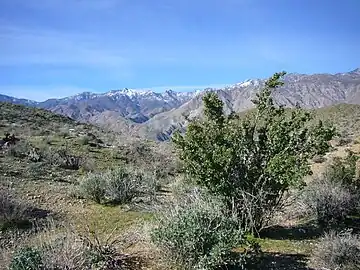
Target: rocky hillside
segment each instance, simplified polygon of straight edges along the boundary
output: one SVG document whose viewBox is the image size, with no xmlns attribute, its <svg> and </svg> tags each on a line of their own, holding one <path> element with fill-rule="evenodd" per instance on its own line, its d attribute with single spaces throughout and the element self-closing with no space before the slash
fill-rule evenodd
<svg viewBox="0 0 360 270">
<path fill-rule="evenodd" d="M 207 91 L 216 91 L 224 102 L 226 112 L 240 112 L 252 108 L 252 99 L 255 95 L 264 85 L 265 79 L 253 79 L 220 89 L 206 89 L 201 92 L 194 92 L 182 93 L 169 90 L 162 93 L 156 93 L 152 91 L 139 91 L 126 89 L 112 91 L 102 94 L 96 94 L 87 92 L 63 99 L 52 99 L 40 103 L 27 100 L 22 100 L 0 95 L 0 101 L 29 105 L 46 109 L 82 122 L 88 122 L 112 130 L 148 138 L 162 140 L 168 139 L 175 129 L 183 129 L 186 125 L 185 116 L 194 117 L 201 115 L 202 109 L 202 95 Z M 285 76 L 285 85 L 275 93 L 275 99 L 278 103 L 291 107 L 297 104 L 305 108 L 320 108 L 342 103 L 353 104 L 360 104 L 360 68 L 350 72 L 333 74 L 314 74 L 310 75 L 293 73 Z"/>
</svg>

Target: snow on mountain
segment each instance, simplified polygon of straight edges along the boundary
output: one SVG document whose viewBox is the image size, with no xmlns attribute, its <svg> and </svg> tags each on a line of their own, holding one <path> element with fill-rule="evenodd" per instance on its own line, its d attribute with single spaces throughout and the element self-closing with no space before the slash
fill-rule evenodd
<svg viewBox="0 0 360 270">
<path fill-rule="evenodd" d="M 99 98 L 108 97 L 112 99 L 117 100 L 121 97 L 127 97 L 133 100 L 136 99 L 140 99 L 159 100 L 159 101 L 163 100 L 165 101 L 169 99 L 169 97 L 173 99 L 182 99 L 180 100 L 188 99 L 192 97 L 197 93 L 193 92 L 177 92 L 170 89 L 162 93 L 158 93 L 150 90 L 146 90 L 130 89 L 126 88 L 121 90 L 112 90 L 105 93 L 99 94 L 88 92 L 81 93 L 76 95 L 64 98 L 59 100 L 66 101 L 80 101 Z"/>
<path fill-rule="evenodd" d="M 104 94 L 103 95 L 111 97 L 123 96 L 125 95 L 129 97 L 149 96 L 157 94 L 149 90 L 137 90 L 125 88 L 126 89 L 120 90 L 113 90 L 108 92 Z"/>
<path fill-rule="evenodd" d="M 91 118 L 99 116 L 99 115 L 110 111 L 118 114 L 119 116 L 137 123 L 141 123 L 146 121 L 150 118 L 157 114 L 177 108 L 191 99 L 197 93 L 193 92 L 187 92 L 181 93 L 169 89 L 162 93 L 158 93 L 150 90 L 136 89 L 127 89 L 113 90 L 103 93 L 98 93 L 84 92 L 76 95 L 61 99 L 51 99 L 38 104 L 39 107 L 50 110 L 57 113 L 65 115 L 79 121 L 89 121 Z"/>
<path fill-rule="evenodd" d="M 253 106 L 252 100 L 257 91 L 264 85 L 265 79 L 250 79 L 220 88 L 208 88 L 201 90 L 195 89 L 191 92 L 179 92 L 169 89 L 162 92 L 155 92 L 150 89 L 124 89 L 112 90 L 105 93 L 96 93 L 86 92 L 62 99 L 50 99 L 44 102 L 36 102 L 0 95 L 0 101 L 9 102 L 39 107 L 67 116 L 82 122 L 88 122 L 101 125 L 102 121 L 105 126 L 110 123 L 113 130 L 121 130 L 123 124 L 140 124 L 144 129 L 143 133 L 150 131 L 157 134 L 163 134 L 164 130 L 170 134 L 174 123 L 182 123 L 182 114 L 193 115 L 201 112 L 201 95 L 206 91 L 215 91 L 225 103 L 226 111 L 240 111 L 248 109 Z M 297 103 L 306 108 L 317 108 L 339 103 L 353 103 L 360 104 L 360 68 L 349 72 L 333 74 L 314 74 L 310 75 L 294 73 L 289 73 L 284 78 L 286 88 L 279 89 L 275 97 L 278 103 L 292 106 Z"/>
<path fill-rule="evenodd" d="M 252 86 L 252 87 L 256 87 L 260 85 L 262 81 L 263 80 L 255 79 L 249 79 L 242 82 L 238 83 L 237 83 L 227 88 L 233 89 L 236 88 L 244 88 Z"/>
</svg>

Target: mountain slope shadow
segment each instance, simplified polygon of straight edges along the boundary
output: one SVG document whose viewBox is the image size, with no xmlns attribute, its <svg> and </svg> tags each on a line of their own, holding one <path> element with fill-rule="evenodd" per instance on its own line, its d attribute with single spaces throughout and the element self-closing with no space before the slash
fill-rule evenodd
<svg viewBox="0 0 360 270">
<path fill-rule="evenodd" d="M 312 221 L 293 226 L 282 226 L 278 225 L 272 226 L 263 230 L 260 234 L 261 238 L 267 238 L 279 240 L 285 240 L 283 239 L 292 240 L 305 240 L 316 239 L 321 236 L 323 231 Z"/>
<path fill-rule="evenodd" d="M 308 257 L 304 255 L 294 254 L 284 254 L 268 252 L 264 252 L 256 259 L 256 263 L 248 266 L 247 269 L 252 270 L 260 269 L 281 270 L 315 270 L 308 267 L 307 262 Z"/>
</svg>

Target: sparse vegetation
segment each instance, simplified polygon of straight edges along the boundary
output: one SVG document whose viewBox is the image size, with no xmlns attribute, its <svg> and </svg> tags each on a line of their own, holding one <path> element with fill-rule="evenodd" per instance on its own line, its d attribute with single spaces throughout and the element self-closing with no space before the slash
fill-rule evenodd
<svg viewBox="0 0 360 270">
<path fill-rule="evenodd" d="M 322 163 L 326 161 L 326 158 L 323 156 L 317 155 L 313 157 L 312 161 L 315 163 Z"/>
<path fill-rule="evenodd" d="M 81 157 L 70 154 L 66 149 L 62 149 L 60 150 L 59 150 L 57 154 L 58 154 L 60 159 L 60 163 L 59 166 L 65 169 L 76 170 L 77 170 L 80 168 L 83 161 Z"/>
<path fill-rule="evenodd" d="M 358 124 L 355 117 L 346 116 L 359 113 L 358 106 L 340 105 L 311 112 L 300 108 L 286 109 L 273 104 L 272 95 L 281 84 L 280 80 L 283 74 L 279 73 L 270 79 L 255 100 L 256 106 L 250 113 L 224 115 L 223 104 L 213 91 L 204 95 L 205 119 L 192 120 L 185 134 L 174 139 L 181 161 L 177 158 L 172 144 L 147 141 L 112 133 L 42 110 L 15 105 L 0 103 L 0 134 L 15 134 L 20 140 L 10 147 L 0 148 L 0 183 L 7 188 L 4 196 L 0 193 L 1 221 L 0 254 L 6 265 L 15 269 L 143 269 L 139 263 L 144 260 L 146 269 L 261 269 L 306 269 L 308 256 L 313 254 L 308 266 L 335 269 L 350 267 L 345 261 L 357 263 L 358 259 L 355 254 L 358 241 L 360 204 L 358 150 L 351 140 Z M 347 142 L 329 152 L 328 140 L 334 136 L 335 130 L 324 122 L 331 119 L 346 137 Z M 42 219 L 50 212 L 54 214 L 56 226 L 46 230 Z M 134 237 L 124 234 L 134 225 L 140 228 L 141 241 L 132 241 Z M 339 230 L 353 228 L 353 234 L 327 233 L 319 240 L 325 229 Z M 342 159 L 333 158 L 338 154 L 344 156 L 348 148 L 355 150 Z M 296 196 L 306 183 L 307 187 L 301 192 L 306 198 Z M 30 227 L 17 226 L 24 222 L 32 222 Z M 310 176 L 310 163 L 315 168 L 314 175 Z M 293 210 L 304 211 L 296 216 Z"/>
<path fill-rule="evenodd" d="M 342 137 L 339 138 L 336 143 L 336 146 L 344 146 L 349 145 L 352 141 L 352 139 L 351 138 L 347 138 L 342 136 Z"/>
<path fill-rule="evenodd" d="M 11 145 L 6 151 L 6 153 L 10 156 L 16 157 L 19 158 L 26 158 L 28 155 L 29 151 L 31 148 L 31 147 L 28 142 L 24 141 L 22 141 L 14 145 Z"/>
<path fill-rule="evenodd" d="M 91 139 L 89 136 L 82 136 L 80 139 L 80 143 L 83 145 L 88 145 L 90 143 Z"/>
</svg>

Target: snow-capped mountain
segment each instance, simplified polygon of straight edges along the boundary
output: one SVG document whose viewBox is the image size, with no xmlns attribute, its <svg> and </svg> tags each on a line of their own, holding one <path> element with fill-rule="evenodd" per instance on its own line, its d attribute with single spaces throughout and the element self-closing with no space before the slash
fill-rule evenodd
<svg viewBox="0 0 360 270">
<path fill-rule="evenodd" d="M 112 112 L 112 117 L 121 117 L 136 123 L 141 123 L 146 121 L 150 118 L 159 113 L 168 111 L 177 108 L 198 94 L 200 92 L 177 92 L 169 89 L 162 93 L 158 93 L 150 90 L 137 90 L 125 88 L 120 90 L 112 90 L 101 94 L 89 92 L 80 93 L 73 96 L 57 99 L 49 99 L 43 102 L 39 102 L 0 95 L 0 101 L 38 107 L 46 109 L 72 118 L 79 121 L 87 122 L 91 122 L 95 117 L 98 122 L 99 116 L 104 113 L 109 117 L 110 114 L 105 112 Z"/>
<path fill-rule="evenodd" d="M 148 90 L 135 90 L 126 88 L 121 90 L 112 90 L 105 93 L 99 94 L 88 92 L 81 93 L 76 95 L 60 99 L 52 99 L 39 103 L 38 106 L 70 117 L 80 121 L 90 121 L 92 117 L 96 116 L 109 110 L 119 116 L 137 123 L 141 123 L 146 121 L 158 113 L 167 111 L 178 107 L 192 98 L 196 94 L 192 92 L 182 93 L 169 90 L 162 93 L 158 93 Z"/>
<path fill-rule="evenodd" d="M 129 89 L 113 90 L 101 94 L 86 92 L 62 99 L 50 99 L 44 102 L 37 102 L 0 95 L 0 101 L 39 107 L 67 116 L 82 122 L 88 122 L 118 131 L 131 130 L 143 136 L 162 140 L 167 139 L 176 128 L 184 128 L 186 123 L 184 115 L 192 117 L 201 115 L 202 109 L 202 94 L 207 91 L 215 91 L 225 104 L 225 112 L 233 111 L 238 112 L 253 108 L 252 100 L 264 83 L 265 79 L 251 79 L 218 89 L 208 88 L 203 90 L 191 92 L 178 92 L 171 90 L 159 93 L 149 90 L 139 90 Z M 277 90 L 274 96 L 276 102 L 291 107 L 297 103 L 306 108 L 319 108 L 341 103 L 347 103 L 360 104 L 360 68 L 349 72 L 333 74 L 311 74 L 313 75 L 295 73 L 287 74 L 284 78 L 285 85 Z"/>
<path fill-rule="evenodd" d="M 21 99 L 5 95 L 0 94 L 0 102 L 6 102 L 10 103 L 23 105 L 30 106 L 35 106 L 39 103 L 38 102 L 26 99 Z"/>
</svg>

